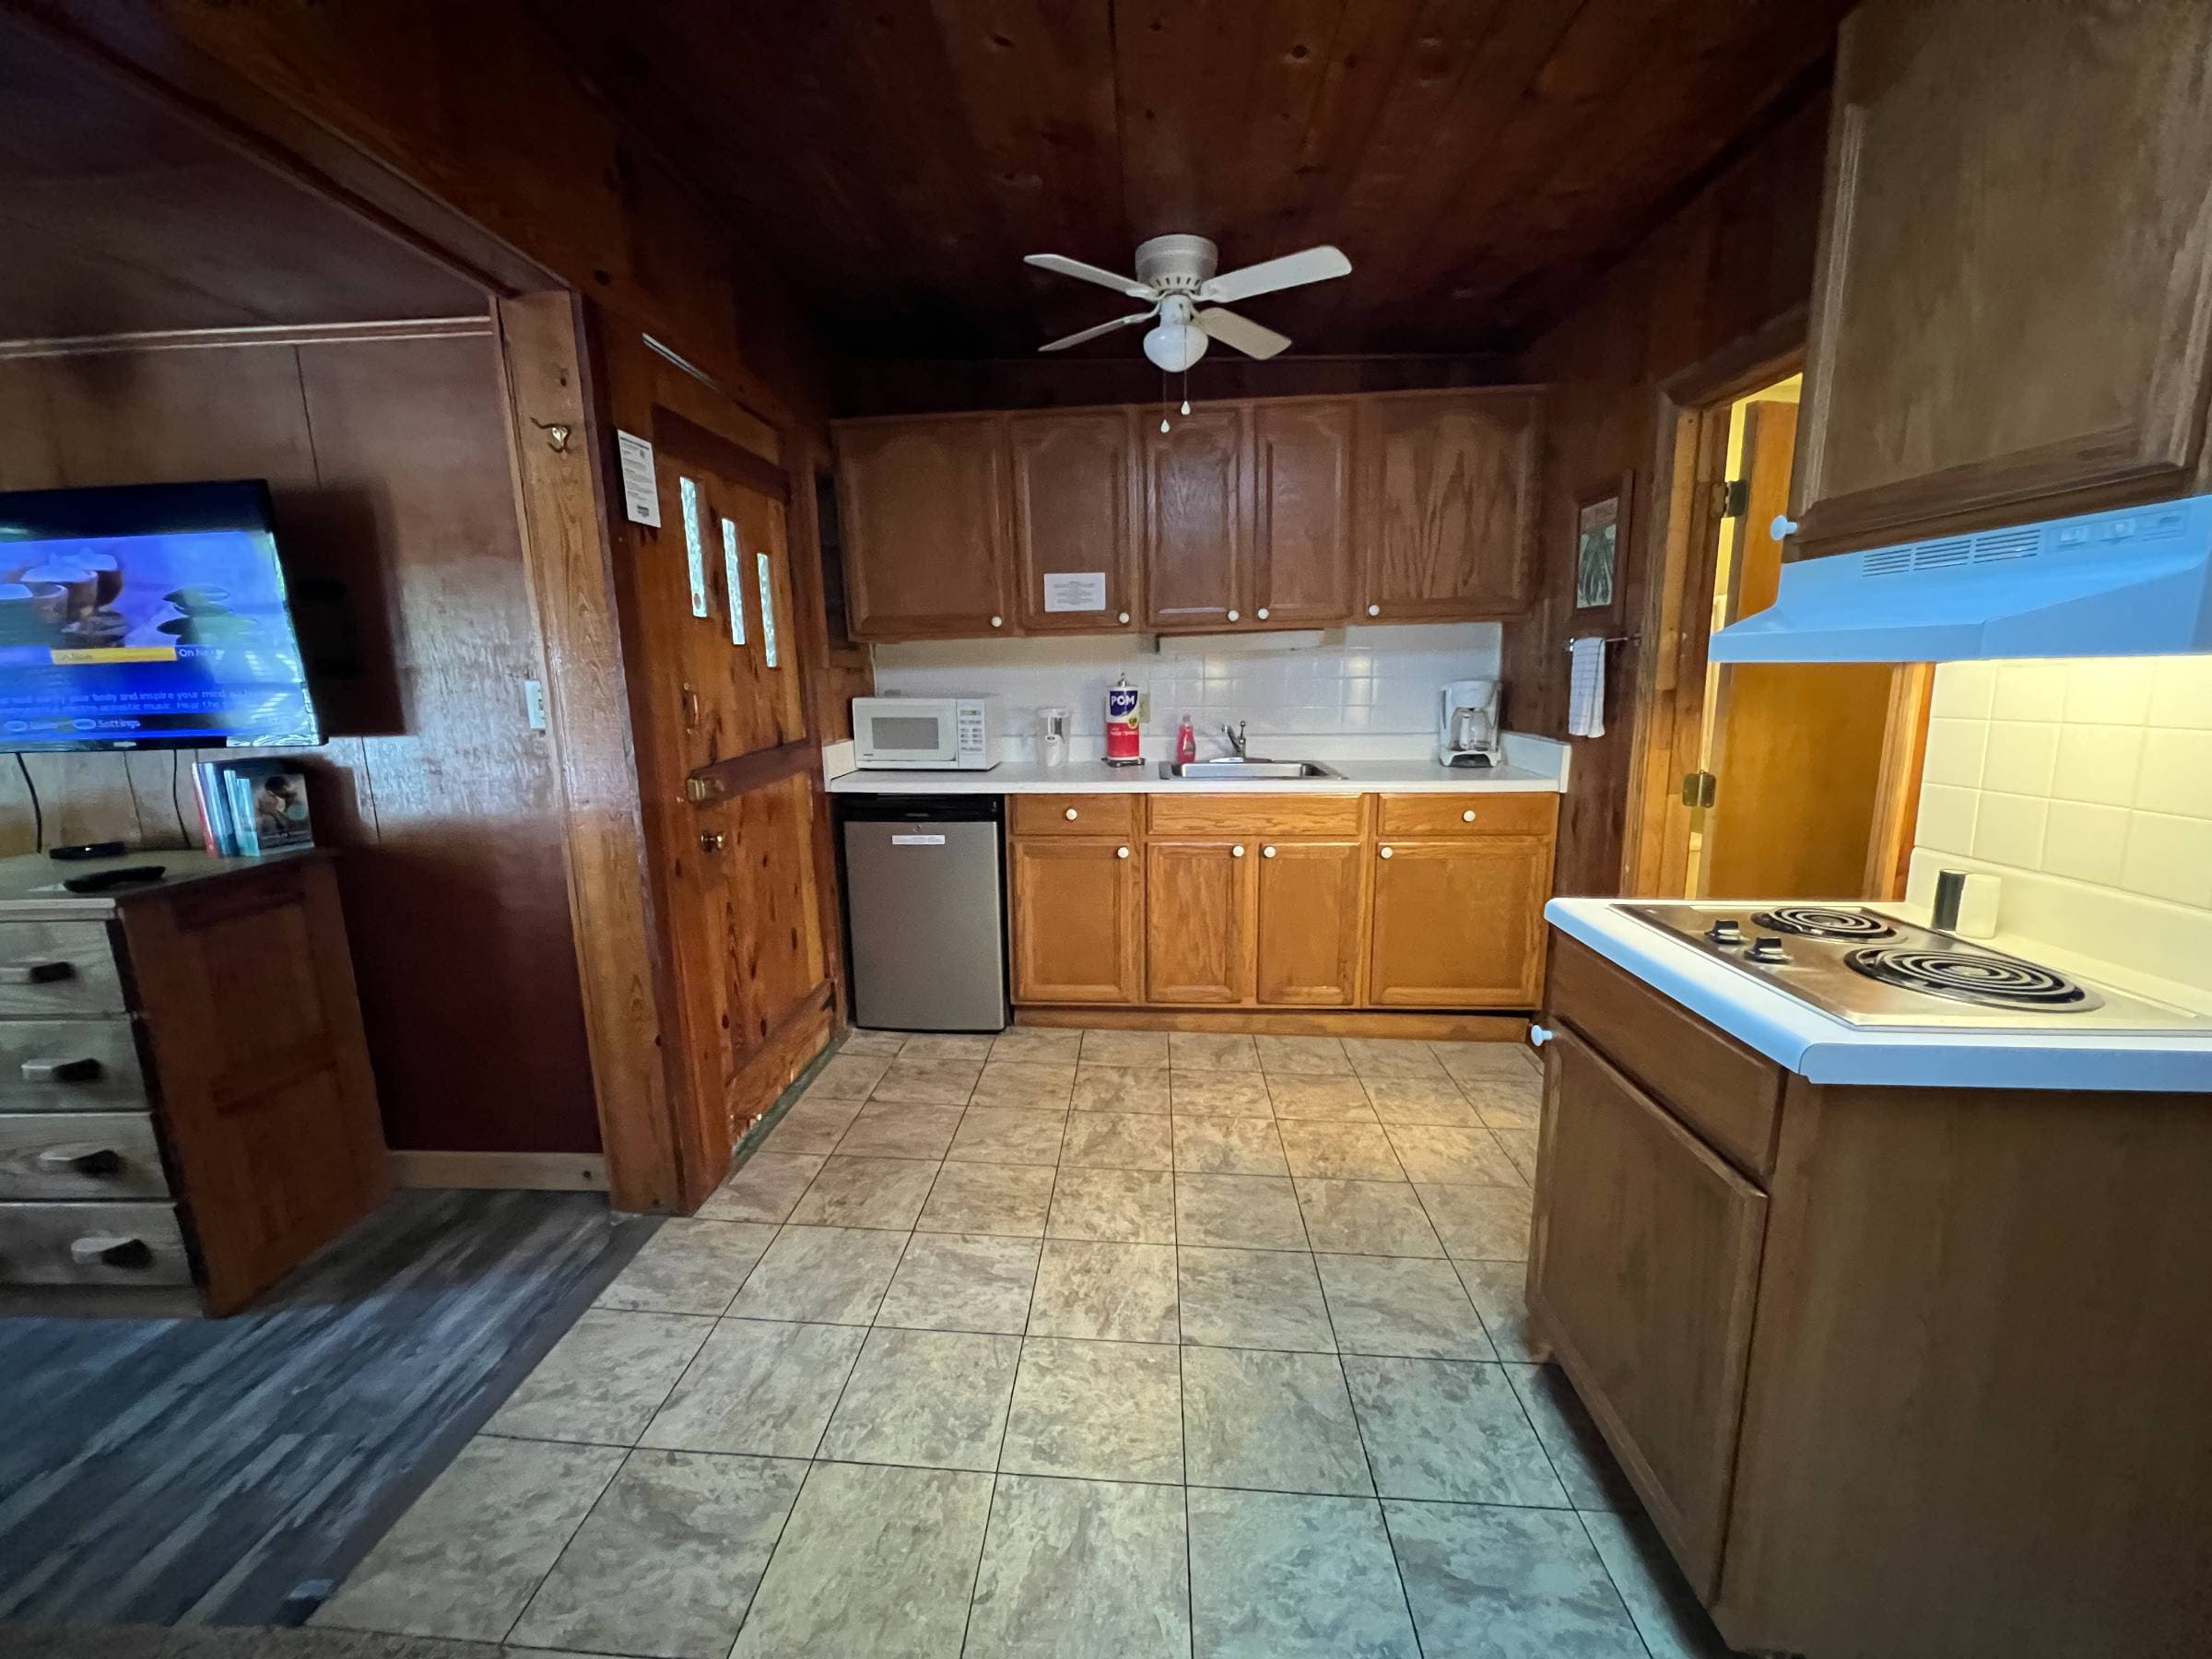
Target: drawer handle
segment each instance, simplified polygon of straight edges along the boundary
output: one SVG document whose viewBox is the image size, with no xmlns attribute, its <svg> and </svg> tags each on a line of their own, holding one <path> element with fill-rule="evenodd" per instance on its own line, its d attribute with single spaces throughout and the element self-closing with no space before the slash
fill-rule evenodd
<svg viewBox="0 0 2212 1659">
<path fill-rule="evenodd" d="M 1532 1023 L 1529 1029 L 1527 1040 L 1532 1047 L 1540 1048 L 1552 1041 L 1557 1033 L 1540 1024 Z"/>
<path fill-rule="evenodd" d="M 1078 809 L 1071 806 L 1065 809 L 1064 815 L 1066 820 L 1075 821 L 1078 817 Z"/>
<path fill-rule="evenodd" d="M 1370 618 L 1378 617 L 1381 613 L 1380 605 L 1371 604 L 1366 608 L 1366 613 Z"/>
<path fill-rule="evenodd" d="M 1255 614 L 1258 619 L 1268 619 L 1270 612 L 1268 607 L 1263 606 L 1258 608 Z"/>
<path fill-rule="evenodd" d="M 112 1176 L 121 1171 L 124 1166 L 124 1159 L 119 1152 L 108 1147 L 76 1150 L 66 1147 L 53 1147 L 41 1152 L 37 1160 L 41 1166 L 91 1177 Z"/>
<path fill-rule="evenodd" d="M 76 971 L 74 965 L 67 961 L 40 961 L 0 964 L 0 984 L 31 984 L 51 982 L 74 977 Z"/>
<path fill-rule="evenodd" d="M 1227 619 L 1231 622 L 1240 620 L 1240 611 L 1232 607 L 1227 611 Z"/>
<path fill-rule="evenodd" d="M 1277 849 L 1274 845 L 1262 847 L 1262 854 L 1264 858 L 1271 859 L 1277 857 Z"/>
<path fill-rule="evenodd" d="M 994 615 L 990 618 L 990 626 L 994 629 L 1002 628 L 1003 624 L 1003 617 Z"/>
<path fill-rule="evenodd" d="M 76 1083 L 96 1080 L 102 1075 L 103 1068 L 100 1061 L 91 1057 L 79 1057 L 63 1060 L 29 1058 L 20 1064 L 20 1075 L 25 1081 L 35 1083 Z"/>
<path fill-rule="evenodd" d="M 1461 815 L 1463 822 L 1472 823 L 1476 820 L 1477 813 L 1472 809 L 1463 810 Z"/>
<path fill-rule="evenodd" d="M 1379 849 L 1379 856 L 1386 861 L 1394 856 L 1394 850 L 1391 846 L 1385 845 Z"/>
<path fill-rule="evenodd" d="M 1233 858 L 1243 858 L 1246 853 L 1246 847 L 1241 844 L 1234 844 L 1231 849 Z"/>
<path fill-rule="evenodd" d="M 72 1260 L 81 1265 L 98 1265 L 120 1267 L 150 1267 L 154 1262 L 154 1253 L 142 1238 L 109 1235 L 88 1235 L 72 1241 L 68 1248 Z"/>
<path fill-rule="evenodd" d="M 1124 625 L 1131 621 L 1131 614 L 1125 610 L 1118 613 L 1118 622 Z"/>
<path fill-rule="evenodd" d="M 1131 855 L 1131 850 L 1126 844 L 1117 848 L 1116 855 L 1118 859 L 1128 859 Z"/>
</svg>

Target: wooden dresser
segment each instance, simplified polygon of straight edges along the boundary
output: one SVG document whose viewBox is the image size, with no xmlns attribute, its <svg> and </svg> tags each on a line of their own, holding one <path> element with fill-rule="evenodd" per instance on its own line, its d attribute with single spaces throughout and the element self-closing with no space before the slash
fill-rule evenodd
<svg viewBox="0 0 2212 1659">
<path fill-rule="evenodd" d="M 235 1310 L 383 1199 L 390 1182 L 331 854 L 318 850 L 246 861 L 168 850 L 66 866 L 41 856 L 0 860 L 0 1311 Z M 63 877 L 114 865 L 164 865 L 162 882 L 93 897 L 65 892 Z"/>
</svg>

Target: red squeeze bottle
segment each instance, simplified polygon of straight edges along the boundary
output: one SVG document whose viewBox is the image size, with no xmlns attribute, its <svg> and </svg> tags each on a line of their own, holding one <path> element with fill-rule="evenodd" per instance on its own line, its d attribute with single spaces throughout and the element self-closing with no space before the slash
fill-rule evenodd
<svg viewBox="0 0 2212 1659">
<path fill-rule="evenodd" d="M 1176 744 L 1176 758 L 1179 763 L 1193 763 L 1196 759 L 1196 745 L 1194 723 L 1190 714 L 1186 712 L 1182 717 L 1178 731 Z"/>
</svg>

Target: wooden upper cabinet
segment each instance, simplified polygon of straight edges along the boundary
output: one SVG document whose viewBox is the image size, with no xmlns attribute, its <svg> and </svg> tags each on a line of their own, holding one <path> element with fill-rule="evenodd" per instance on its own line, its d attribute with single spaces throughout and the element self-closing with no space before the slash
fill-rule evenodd
<svg viewBox="0 0 2212 1659">
<path fill-rule="evenodd" d="M 1145 430 L 1142 441 L 1142 499 L 1146 621 L 1154 629 L 1187 630 L 1232 627 L 1250 613 L 1248 551 L 1250 514 L 1246 410 L 1241 406 L 1204 407 L 1191 416 L 1172 418 L 1171 431 Z"/>
<path fill-rule="evenodd" d="M 1253 506 L 1250 620 L 1261 625 L 1307 627 L 1344 623 L 1353 615 L 1353 404 L 1333 400 L 1253 405 L 1250 418 Z"/>
<path fill-rule="evenodd" d="M 862 640 L 986 636 L 1007 628 L 1005 489 L 1006 466 L 1005 422 L 995 415 L 860 423 L 840 429 L 837 438 L 841 514 L 851 632 Z"/>
<path fill-rule="evenodd" d="M 1018 593 L 1016 606 L 1024 631 L 1099 631 L 1135 626 L 1137 607 L 1134 418 L 1128 410 L 1014 415 L 1006 421 L 1011 500 L 1012 564 Z M 1061 604 L 1072 597 L 1087 604 L 1084 609 L 1052 608 L 1053 578 L 1100 578 L 1100 605 L 1089 608 L 1084 582 L 1059 582 Z"/>
<path fill-rule="evenodd" d="M 2204 430 L 2212 304 L 2212 242 L 2206 213 L 2212 162 L 2212 6 L 2187 5 L 1868 0 L 1842 26 L 1794 493 L 1797 558 L 2125 504 L 2205 489 Z"/>
<path fill-rule="evenodd" d="M 1532 390 L 1513 389 L 1379 396 L 1361 405 L 1356 503 L 1360 559 L 1359 609 L 1363 621 L 1477 619 L 1523 608 L 1537 493 L 1541 398 Z"/>
</svg>

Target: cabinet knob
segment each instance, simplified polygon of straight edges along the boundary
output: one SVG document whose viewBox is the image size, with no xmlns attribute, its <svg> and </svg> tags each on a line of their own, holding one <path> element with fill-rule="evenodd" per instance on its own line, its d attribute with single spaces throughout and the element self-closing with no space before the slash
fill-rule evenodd
<svg viewBox="0 0 2212 1659">
<path fill-rule="evenodd" d="M 1270 613 L 1267 607 L 1263 606 L 1257 609 L 1255 615 L 1258 619 L 1267 619 Z"/>
<path fill-rule="evenodd" d="M 1527 1040 L 1532 1047 L 1541 1047 L 1552 1041 L 1556 1033 L 1540 1024 L 1532 1023 L 1529 1029 Z"/>
<path fill-rule="evenodd" d="M 1245 856 L 1246 849 L 1243 844 L 1234 844 L 1231 849 L 1233 857 L 1241 858 Z"/>
<path fill-rule="evenodd" d="M 1371 604 L 1366 608 L 1366 613 L 1370 618 L 1380 616 L 1380 605 Z"/>
<path fill-rule="evenodd" d="M 1770 533 L 1772 539 L 1779 542 L 1794 534 L 1799 527 L 1797 523 L 1784 514 L 1778 514 L 1771 523 Z"/>
<path fill-rule="evenodd" d="M 1263 848 L 1262 854 L 1264 858 L 1272 859 L 1277 856 L 1277 848 L 1271 845 Z"/>
<path fill-rule="evenodd" d="M 1118 613 L 1118 622 L 1124 625 L 1131 621 L 1131 614 L 1125 610 Z"/>
<path fill-rule="evenodd" d="M 1066 820 L 1071 821 L 1077 820 L 1078 817 L 1078 809 L 1071 806 L 1065 809 L 1064 815 Z"/>
<path fill-rule="evenodd" d="M 1472 823 L 1476 820 L 1477 813 L 1472 809 L 1465 809 L 1461 815 L 1463 822 Z"/>
<path fill-rule="evenodd" d="M 1240 611 L 1232 607 L 1227 613 L 1227 620 L 1233 622 L 1241 619 Z"/>
<path fill-rule="evenodd" d="M 1117 848 L 1116 855 L 1118 859 L 1128 859 L 1131 854 L 1131 850 L 1126 844 Z"/>
<path fill-rule="evenodd" d="M 1379 856 L 1386 861 L 1394 856 L 1394 850 L 1391 846 L 1385 845 L 1379 849 Z"/>
<path fill-rule="evenodd" d="M 994 629 L 1002 627 L 1003 623 L 1003 617 L 996 615 L 990 617 L 990 626 Z"/>
<path fill-rule="evenodd" d="M 718 830 L 701 831 L 699 837 L 699 844 L 702 853 L 711 854 L 721 853 L 726 842 L 725 833 Z"/>
</svg>

